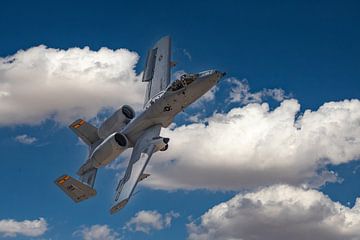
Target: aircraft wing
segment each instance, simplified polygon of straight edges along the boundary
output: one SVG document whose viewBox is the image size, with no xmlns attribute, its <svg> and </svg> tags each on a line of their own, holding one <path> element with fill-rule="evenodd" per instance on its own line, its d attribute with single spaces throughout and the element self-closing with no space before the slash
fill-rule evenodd
<svg viewBox="0 0 360 240">
<path fill-rule="evenodd" d="M 159 137 L 161 126 L 156 124 L 155 126 L 148 128 L 135 144 L 128 166 L 124 176 L 120 181 L 116 190 L 115 203 L 110 211 L 112 215 L 113 214 L 120 210 L 126 205 L 133 193 L 137 183 L 148 176 L 148 174 L 144 174 L 145 167 L 146 167 L 152 155 L 156 151 L 156 146 L 152 139 Z"/>
<path fill-rule="evenodd" d="M 144 105 L 153 97 L 161 91 L 166 89 L 170 82 L 171 55 L 171 40 L 169 36 L 167 36 L 162 38 L 157 42 L 153 48 L 149 50 L 142 81 L 144 82 L 148 82 L 147 88 L 146 92 Z"/>
</svg>

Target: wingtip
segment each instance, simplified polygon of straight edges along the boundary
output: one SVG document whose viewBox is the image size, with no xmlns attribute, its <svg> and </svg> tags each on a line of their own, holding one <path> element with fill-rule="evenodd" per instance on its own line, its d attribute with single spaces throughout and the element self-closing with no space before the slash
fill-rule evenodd
<svg viewBox="0 0 360 240">
<path fill-rule="evenodd" d="M 171 42 L 171 38 L 170 35 L 166 35 L 166 36 L 161 37 L 157 42 L 155 45 L 155 46 L 159 46 L 163 44 L 167 44 Z"/>
<path fill-rule="evenodd" d="M 128 202 L 128 199 L 125 199 L 115 205 L 110 209 L 110 214 L 112 215 L 116 213 L 120 210 L 125 207 L 125 206 Z"/>
</svg>

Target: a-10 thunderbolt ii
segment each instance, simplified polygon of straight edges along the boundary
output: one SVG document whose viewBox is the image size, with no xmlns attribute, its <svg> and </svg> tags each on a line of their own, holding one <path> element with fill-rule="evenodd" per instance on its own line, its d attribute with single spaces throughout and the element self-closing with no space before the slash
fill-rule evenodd
<svg viewBox="0 0 360 240">
<path fill-rule="evenodd" d="M 113 214 L 125 206 L 131 197 L 138 183 L 149 176 L 144 171 L 153 153 L 167 150 L 170 138 L 160 137 L 160 130 L 169 126 L 176 115 L 207 92 L 223 77 L 224 73 L 214 70 L 210 70 L 194 74 L 185 74 L 175 81 L 170 82 L 171 67 L 175 64 L 171 63 L 171 38 L 167 36 L 159 40 L 153 48 L 149 50 L 142 81 L 147 82 L 147 86 L 143 111 L 136 116 L 134 109 L 125 104 L 97 128 L 84 120 L 79 118 L 69 126 L 89 147 L 89 154 L 87 159 L 77 172 L 81 179 L 77 180 L 68 175 L 64 175 L 55 180 L 56 185 L 60 187 L 66 194 L 76 202 L 82 201 L 96 195 L 94 184 L 97 170 L 113 161 L 128 148 L 133 148 L 126 172 L 116 188 L 115 202 L 110 211 Z"/>
</svg>

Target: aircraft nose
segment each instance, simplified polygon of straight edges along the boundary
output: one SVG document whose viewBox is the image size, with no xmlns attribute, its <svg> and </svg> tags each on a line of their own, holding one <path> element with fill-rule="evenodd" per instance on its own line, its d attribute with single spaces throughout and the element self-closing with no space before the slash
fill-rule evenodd
<svg viewBox="0 0 360 240">
<path fill-rule="evenodd" d="M 226 74 L 226 72 L 217 71 L 217 69 L 215 72 L 218 77 L 221 78 L 225 76 Z"/>
</svg>

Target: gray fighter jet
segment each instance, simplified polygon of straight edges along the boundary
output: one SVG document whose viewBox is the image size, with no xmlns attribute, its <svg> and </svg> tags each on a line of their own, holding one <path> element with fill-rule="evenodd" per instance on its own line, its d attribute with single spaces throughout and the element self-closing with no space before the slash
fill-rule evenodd
<svg viewBox="0 0 360 240">
<path fill-rule="evenodd" d="M 125 104 L 97 128 L 84 120 L 79 118 L 69 126 L 89 147 L 89 155 L 86 161 L 77 172 L 81 179 L 77 180 L 68 175 L 64 175 L 55 180 L 56 185 L 60 187 L 66 194 L 76 202 L 82 201 L 95 195 L 94 183 L 98 168 L 105 166 L 114 160 L 128 148 L 133 148 L 126 172 L 116 188 L 115 202 L 110 211 L 113 214 L 125 206 L 131 197 L 138 183 L 149 176 L 144 171 L 153 153 L 160 151 L 164 151 L 168 149 L 169 138 L 159 136 L 162 127 L 166 128 L 171 124 L 175 116 L 185 108 L 198 99 L 214 86 L 226 74 L 215 70 L 210 70 L 194 74 L 184 74 L 178 79 L 170 83 L 171 66 L 175 65 L 171 61 L 171 38 L 167 36 L 159 40 L 153 48 L 149 50 L 142 81 L 148 83 L 143 111 L 136 116 L 134 109 Z"/>
</svg>

